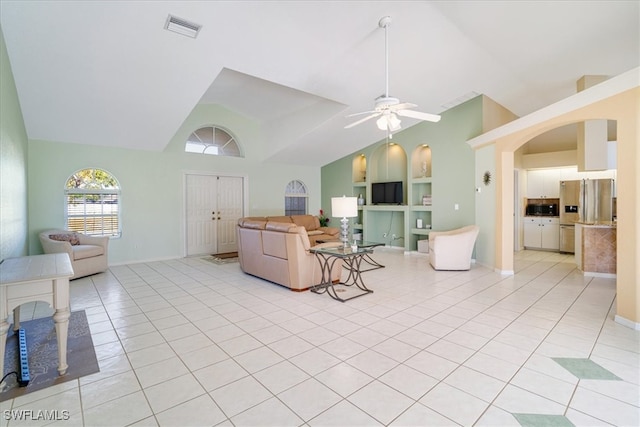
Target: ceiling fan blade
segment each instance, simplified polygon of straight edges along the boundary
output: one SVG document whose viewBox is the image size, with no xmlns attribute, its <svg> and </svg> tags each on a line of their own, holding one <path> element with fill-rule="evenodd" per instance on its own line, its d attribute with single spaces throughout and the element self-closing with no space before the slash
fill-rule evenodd
<svg viewBox="0 0 640 427">
<path fill-rule="evenodd" d="M 380 115 L 380 113 L 376 113 L 378 112 L 375 113 L 370 115 L 364 118 L 352 123 L 345 126 L 345 129 L 348 129 L 355 126 L 360 124 L 364 122 Z"/>
<path fill-rule="evenodd" d="M 407 103 L 402 103 L 390 106 L 390 108 L 388 109 L 395 111 L 409 109 L 417 107 L 417 105 L 416 104 L 405 102 Z"/>
<path fill-rule="evenodd" d="M 409 110 L 399 110 L 395 112 L 401 116 L 413 118 L 427 121 L 436 122 L 440 121 L 441 117 L 440 115 L 426 113 Z"/>
<path fill-rule="evenodd" d="M 357 113 L 354 113 L 346 116 L 344 117 L 350 118 L 348 117 L 360 116 L 358 115 L 369 114 L 376 113 L 378 112 L 374 110 L 370 110 L 370 111 L 361 112 Z"/>
</svg>

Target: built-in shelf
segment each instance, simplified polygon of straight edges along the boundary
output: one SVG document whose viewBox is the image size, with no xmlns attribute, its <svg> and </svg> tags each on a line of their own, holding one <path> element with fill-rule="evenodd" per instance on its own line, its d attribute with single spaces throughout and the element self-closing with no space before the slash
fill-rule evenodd
<svg viewBox="0 0 640 427">
<path fill-rule="evenodd" d="M 417 184 L 420 183 L 430 183 L 432 182 L 432 178 L 430 177 L 417 177 L 419 178 L 414 178 L 413 177 L 412 182 Z"/>
<path fill-rule="evenodd" d="M 357 154 L 352 158 L 352 195 L 364 197 L 364 205 L 358 206 L 358 216 L 353 218 L 353 231 L 362 234 L 365 240 L 389 243 L 387 236 L 395 234 L 404 238 L 404 251 L 416 251 L 419 241 L 428 238 L 432 225 L 433 205 L 423 205 L 423 197 L 433 197 L 432 158 L 431 148 L 425 143 L 417 143 L 409 154 L 400 145 L 389 142 L 380 145 L 371 155 Z M 377 205 L 367 204 L 371 197 L 371 182 L 390 182 L 392 181 L 402 181 L 404 205 Z M 417 228 L 418 225 L 430 228 Z"/>
<path fill-rule="evenodd" d="M 370 211 L 398 211 L 405 212 L 409 209 L 407 205 L 366 205 L 363 209 Z"/>
<path fill-rule="evenodd" d="M 412 234 L 421 235 L 429 235 L 430 231 L 431 231 L 430 229 L 418 228 L 412 228 L 411 231 Z"/>
</svg>

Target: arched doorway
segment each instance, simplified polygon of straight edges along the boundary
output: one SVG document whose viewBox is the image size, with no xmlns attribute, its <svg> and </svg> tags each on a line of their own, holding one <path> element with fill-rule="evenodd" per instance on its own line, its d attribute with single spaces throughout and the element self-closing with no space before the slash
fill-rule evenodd
<svg viewBox="0 0 640 427">
<path fill-rule="evenodd" d="M 640 139 L 640 88 L 637 82 L 637 69 L 598 85 L 597 90 L 587 90 L 471 140 L 469 144 L 476 149 L 492 145 L 494 152 L 496 179 L 495 218 L 495 247 L 493 264 L 496 270 L 506 274 L 513 272 L 513 237 L 514 152 L 534 137 L 557 127 L 588 120 L 608 119 L 617 121 L 618 149 L 617 157 L 618 201 L 617 232 L 621 237 L 617 242 L 617 308 L 616 321 L 640 330 L 640 250 L 637 242 L 640 241 L 640 177 L 638 148 Z"/>
</svg>

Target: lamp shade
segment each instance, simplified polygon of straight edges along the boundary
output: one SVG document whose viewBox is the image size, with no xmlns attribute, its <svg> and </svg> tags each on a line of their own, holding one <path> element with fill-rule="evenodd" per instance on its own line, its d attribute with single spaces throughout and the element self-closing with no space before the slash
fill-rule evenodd
<svg viewBox="0 0 640 427">
<path fill-rule="evenodd" d="M 356 217 L 358 214 L 357 197 L 349 197 L 344 196 L 340 197 L 333 197 L 331 200 L 332 212 L 332 216 L 341 218 Z"/>
</svg>

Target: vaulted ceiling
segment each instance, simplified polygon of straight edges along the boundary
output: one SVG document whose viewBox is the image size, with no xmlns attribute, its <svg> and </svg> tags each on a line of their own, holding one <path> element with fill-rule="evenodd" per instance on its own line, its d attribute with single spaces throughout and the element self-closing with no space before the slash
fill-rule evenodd
<svg viewBox="0 0 640 427">
<path fill-rule="evenodd" d="M 192 110 L 200 103 L 218 104 L 262 125 L 269 147 L 265 161 L 321 166 L 385 137 L 372 120 L 349 130 L 343 127 L 354 120 L 344 116 L 373 109 L 374 99 L 385 91 L 384 32 L 377 23 L 384 16 L 392 16 L 389 37 L 390 95 L 418 105 L 417 111 L 440 113 L 458 101 L 481 92 L 521 116 L 576 93 L 576 81 L 583 75 L 616 75 L 640 65 L 640 10 L 638 1 L 268 1 L 16 1 L 0 0 L 0 20 L 29 138 L 150 150 L 163 150 Z M 195 39 L 163 29 L 169 14 L 203 26 Z M 416 119 L 402 118 L 402 128 L 417 124 Z"/>
</svg>

